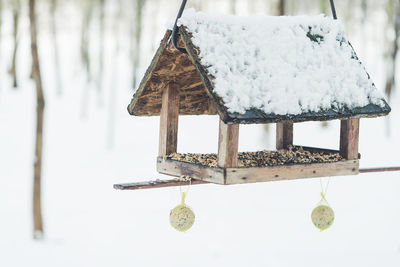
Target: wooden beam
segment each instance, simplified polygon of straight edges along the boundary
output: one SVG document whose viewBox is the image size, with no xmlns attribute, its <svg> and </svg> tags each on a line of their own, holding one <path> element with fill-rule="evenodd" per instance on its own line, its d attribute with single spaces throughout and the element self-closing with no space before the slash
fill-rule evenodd
<svg viewBox="0 0 400 267">
<path fill-rule="evenodd" d="M 358 155 L 359 135 L 359 119 L 351 119 L 347 120 L 342 120 L 341 122 L 340 139 L 340 154 L 345 158 L 349 160 L 358 159 L 359 153 Z"/>
<path fill-rule="evenodd" d="M 321 163 L 305 164 L 287 165 L 267 167 L 234 168 L 226 168 L 226 184 L 237 184 L 263 182 L 276 181 L 299 179 L 308 178 L 337 176 L 354 175 L 359 174 L 359 160 L 349 160 L 347 161 L 342 161 L 331 163 Z"/>
<path fill-rule="evenodd" d="M 168 187 L 183 186 L 191 184 L 191 185 L 208 184 L 210 184 L 208 182 L 197 180 L 192 179 L 192 181 L 181 181 L 177 179 L 163 180 L 161 180 L 157 179 L 157 180 L 141 182 L 134 183 L 118 184 L 114 184 L 114 189 L 121 190 L 132 190 L 147 189 L 151 189 Z"/>
<path fill-rule="evenodd" d="M 180 181 L 177 179 L 173 179 L 171 180 L 158 180 L 142 182 L 134 183 L 118 184 L 114 184 L 114 189 L 121 190 L 129 190 L 150 189 L 156 188 L 173 187 L 187 185 L 189 185 L 189 181 Z M 400 171 L 400 167 L 383 167 L 381 168 L 359 169 L 359 173 L 368 173 L 385 172 Z M 191 185 L 209 184 L 209 182 L 198 180 L 192 179 Z M 257 182 L 258 178 L 254 177 L 251 181 L 247 181 L 247 183 Z M 263 181 L 275 181 L 277 177 L 266 179 Z M 233 177 L 231 176 L 228 182 L 231 181 L 230 179 L 238 179 L 238 177 Z M 229 172 L 233 172 L 233 170 L 229 170 Z M 291 179 L 296 179 L 292 177 Z M 300 176 L 296 178 L 301 178 Z M 230 176 L 230 173 L 227 175 Z"/>
<path fill-rule="evenodd" d="M 382 167 L 378 168 L 369 168 L 359 169 L 359 172 L 362 173 L 367 173 L 384 172 L 391 172 L 400 171 L 400 167 Z"/>
<path fill-rule="evenodd" d="M 177 139 L 178 129 L 179 107 L 179 87 L 175 84 L 172 83 L 167 85 L 164 89 L 162 96 L 162 106 L 160 116 L 160 125 L 159 148 L 159 156 L 166 156 L 177 151 Z"/>
<path fill-rule="evenodd" d="M 183 176 L 187 176 L 191 178 L 201 180 L 218 184 L 224 184 L 225 180 L 224 179 L 224 169 L 217 167 L 210 167 L 197 164 L 179 161 L 173 160 L 168 158 L 158 157 L 157 162 L 157 171 L 162 174 L 179 177 Z"/>
<path fill-rule="evenodd" d="M 287 148 L 288 146 L 293 144 L 293 123 L 291 122 L 280 122 L 276 124 L 276 149 L 278 150 Z"/>
<path fill-rule="evenodd" d="M 228 167 L 238 167 L 238 152 L 239 130 L 239 124 L 225 124 L 220 118 L 219 125 L 219 130 L 218 153 L 218 166 L 227 168 Z"/>
</svg>

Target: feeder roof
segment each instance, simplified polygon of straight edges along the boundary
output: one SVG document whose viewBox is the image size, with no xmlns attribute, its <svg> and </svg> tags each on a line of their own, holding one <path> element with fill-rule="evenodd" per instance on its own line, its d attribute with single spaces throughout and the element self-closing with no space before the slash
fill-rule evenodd
<svg viewBox="0 0 400 267">
<path fill-rule="evenodd" d="M 390 113 L 390 108 L 372 81 L 344 34 L 343 26 L 337 21 L 324 16 L 274 17 L 245 17 L 226 15 L 213 15 L 187 10 L 179 21 L 180 33 L 178 44 L 188 50 L 186 55 L 173 48 L 170 42 L 170 31 L 167 32 L 128 109 L 132 115 L 160 115 L 162 89 L 169 83 L 176 83 L 180 89 L 180 114 L 219 114 L 225 123 L 266 123 L 284 121 L 298 121 L 338 119 L 381 116 Z"/>
</svg>

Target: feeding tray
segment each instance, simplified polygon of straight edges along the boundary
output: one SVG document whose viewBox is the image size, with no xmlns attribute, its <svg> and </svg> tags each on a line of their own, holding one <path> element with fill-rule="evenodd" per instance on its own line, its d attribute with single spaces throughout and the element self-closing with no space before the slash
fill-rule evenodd
<svg viewBox="0 0 400 267">
<path fill-rule="evenodd" d="M 387 115 L 392 110 L 380 94 L 344 34 L 343 27 L 338 22 L 324 16 L 308 17 L 248 17 L 213 15 L 189 11 L 180 19 L 177 40 L 179 50 L 172 45 L 170 29 L 165 35 L 128 108 L 130 114 L 136 116 L 160 116 L 160 132 L 157 171 L 175 177 L 189 176 L 197 183 L 235 184 L 342 175 L 354 175 L 359 173 L 359 158 L 358 147 L 360 118 L 369 118 Z M 180 115 L 219 115 L 218 154 L 177 154 L 178 119 Z M 340 147 L 336 150 L 293 146 L 293 124 L 308 121 L 321 121 L 340 120 Z M 276 151 L 266 152 L 238 153 L 239 124 L 276 123 Z M 183 184 L 172 179 L 171 184 Z M 120 189 L 132 188 L 116 185 Z M 139 186 L 152 186 L 144 183 Z M 310 158 L 305 161 L 305 154 Z"/>
<path fill-rule="evenodd" d="M 186 154 L 174 153 L 166 157 L 158 157 L 157 162 L 157 171 L 163 174 L 180 177 L 181 176 L 186 176 L 208 182 L 227 185 L 270 181 L 286 180 L 310 177 L 332 176 L 345 175 L 354 175 L 358 174 L 359 160 L 347 160 L 341 156 L 339 151 L 306 147 L 298 147 L 290 146 L 289 148 L 276 151 L 264 151 L 243 153 L 239 153 L 238 158 L 238 167 L 234 168 L 226 168 L 218 166 L 218 154 Z"/>
</svg>

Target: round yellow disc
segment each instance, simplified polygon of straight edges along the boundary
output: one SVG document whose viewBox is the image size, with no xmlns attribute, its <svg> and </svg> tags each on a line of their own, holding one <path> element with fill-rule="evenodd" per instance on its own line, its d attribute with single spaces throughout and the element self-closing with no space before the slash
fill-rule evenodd
<svg viewBox="0 0 400 267">
<path fill-rule="evenodd" d="M 322 231 L 328 228 L 333 224 L 335 215 L 334 216 L 334 212 L 331 207 L 330 207 L 326 205 L 318 205 L 313 211 L 311 215 L 311 218 L 313 223 L 316 227 Z"/>
<path fill-rule="evenodd" d="M 195 220 L 195 215 L 193 211 L 188 207 L 184 204 L 180 204 L 170 211 L 170 223 L 172 227 L 181 232 L 185 232 L 190 229 L 193 225 Z"/>
</svg>

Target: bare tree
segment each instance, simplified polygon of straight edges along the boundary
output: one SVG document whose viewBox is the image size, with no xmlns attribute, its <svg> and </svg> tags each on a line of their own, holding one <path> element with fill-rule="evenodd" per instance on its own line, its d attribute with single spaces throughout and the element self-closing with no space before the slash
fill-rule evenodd
<svg viewBox="0 0 400 267">
<path fill-rule="evenodd" d="M 229 9 L 231 14 L 236 14 L 236 2 L 238 1 L 234 0 L 230 0 L 229 5 Z"/>
<path fill-rule="evenodd" d="M 120 23 L 120 19 L 123 15 L 123 5 L 122 0 L 118 0 L 118 11 L 114 19 L 114 24 L 113 29 L 115 44 L 115 56 L 112 57 L 112 71 L 111 75 L 108 101 L 109 99 L 109 110 L 107 124 L 107 147 L 110 151 L 114 146 L 115 126 L 115 120 L 116 102 L 118 91 L 118 86 L 119 78 L 118 80 L 119 67 L 118 60 L 119 60 L 121 36 L 120 32 L 121 30 Z"/>
<path fill-rule="evenodd" d="M 361 3 L 362 16 L 361 19 L 361 26 L 363 26 L 364 25 L 367 18 L 368 6 L 368 1 L 366 0 L 362 0 Z"/>
<path fill-rule="evenodd" d="M 1 61 L 1 56 L 2 56 L 1 51 L 2 37 L 1 39 L 2 35 L 2 24 L 3 20 L 2 22 L 3 17 L 2 19 L 3 11 L 3 2 L 4 1 L 0 0 L 0 63 Z M 1 90 L 1 86 L 0 84 L 0 88 Z"/>
<path fill-rule="evenodd" d="M 83 5 L 84 5 L 83 9 L 84 9 L 82 25 L 81 34 L 81 47 L 80 45 L 81 58 L 83 63 L 86 68 L 89 79 L 90 81 L 91 77 L 91 69 L 89 51 L 89 37 L 90 23 L 92 18 L 93 8 L 93 1 L 95 0 L 86 0 L 82 1 Z"/>
<path fill-rule="evenodd" d="M 3 7 L 3 2 L 4 1 L 0 0 L 0 45 L 1 43 L 1 37 L 2 27 L 2 23 Z"/>
<path fill-rule="evenodd" d="M 99 39 L 100 37 L 99 44 L 99 61 L 98 76 L 97 80 L 98 82 L 97 86 L 98 92 L 98 100 L 99 105 L 101 105 L 103 101 L 102 100 L 102 93 L 103 79 L 104 57 L 104 47 L 105 37 L 104 39 L 105 33 L 105 11 L 106 1 L 104 0 L 99 0 Z"/>
<path fill-rule="evenodd" d="M 9 72 L 12 75 L 13 79 L 13 85 L 15 89 L 18 85 L 17 80 L 16 60 L 18 47 L 19 45 L 19 24 L 20 16 L 21 4 L 20 0 L 12 0 L 11 3 L 13 18 L 13 32 L 14 46 L 12 55 L 12 59 L 11 66 Z"/>
<path fill-rule="evenodd" d="M 325 14 L 327 13 L 328 9 L 328 1 L 330 0 L 322 0 L 318 1 L 320 2 L 320 11 Z"/>
<path fill-rule="evenodd" d="M 41 184 L 42 162 L 43 132 L 44 109 L 45 105 L 41 76 L 37 43 L 37 27 L 35 10 L 36 4 L 36 0 L 29 0 L 29 9 L 30 29 L 31 43 L 32 65 L 32 74 L 36 88 L 37 107 L 36 128 L 36 142 L 35 149 L 34 172 L 33 195 L 33 211 L 34 231 L 33 235 L 34 239 L 41 239 L 43 236 L 43 225 L 41 203 Z"/>
<path fill-rule="evenodd" d="M 386 83 L 385 91 L 390 102 L 391 93 L 392 94 L 395 89 L 396 61 L 399 47 L 398 43 L 400 34 L 400 5 L 399 1 L 394 1 L 392 8 L 393 8 L 391 17 L 390 15 L 387 17 L 391 18 L 395 35 L 387 58 L 388 64 Z M 390 12 L 390 10 L 387 11 Z"/>
<path fill-rule="evenodd" d="M 86 69 L 88 81 L 92 81 L 92 73 L 90 55 L 89 50 L 90 24 L 92 19 L 94 0 L 83 0 L 79 2 L 83 4 L 83 12 L 81 33 L 80 48 L 81 59 L 83 65 Z M 83 88 L 82 92 L 81 105 L 81 118 L 85 118 L 87 115 L 89 103 L 90 93 L 91 86 L 86 86 L 88 87 Z"/>
<path fill-rule="evenodd" d="M 57 31 L 56 14 L 58 2 L 58 0 L 51 0 L 50 3 L 50 16 L 51 24 L 50 22 L 52 38 L 53 42 L 55 70 L 56 80 L 56 91 L 58 96 L 62 96 L 62 89 L 61 76 L 60 63 L 58 46 L 57 37 Z"/>
<path fill-rule="evenodd" d="M 131 53 L 133 64 L 133 88 L 136 88 L 137 84 L 137 72 L 139 65 L 140 54 L 141 32 L 142 25 L 143 19 L 143 11 L 145 3 L 145 0 L 135 0 L 135 22 L 133 23 L 134 27 L 132 29 L 133 33 L 130 35 L 132 36 L 131 43 Z"/>
<path fill-rule="evenodd" d="M 286 11 L 285 13 L 286 10 L 285 9 L 285 2 L 287 1 L 283 0 L 279 0 L 279 10 L 278 8 L 279 12 L 280 17 L 281 16 L 285 15 Z"/>
</svg>

